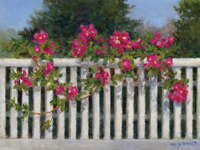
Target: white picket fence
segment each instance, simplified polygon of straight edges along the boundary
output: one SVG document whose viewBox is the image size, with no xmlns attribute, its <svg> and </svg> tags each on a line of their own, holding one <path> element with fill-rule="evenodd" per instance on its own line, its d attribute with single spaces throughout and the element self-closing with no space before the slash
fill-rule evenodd
<svg viewBox="0 0 200 150">
<path fill-rule="evenodd" d="M 127 87 L 126 112 L 125 121 L 126 119 L 126 140 L 134 140 L 134 121 L 137 116 L 137 132 L 138 136 L 137 139 L 145 139 L 145 118 L 148 118 L 145 111 L 146 106 L 145 101 L 145 75 L 143 65 L 143 63 L 139 63 L 139 60 L 134 60 L 138 68 L 139 81 L 134 83 L 132 79 L 127 78 L 125 86 Z M 188 99 L 186 105 L 186 139 L 193 139 L 193 119 L 197 119 L 197 137 L 200 138 L 200 95 L 197 91 L 196 109 L 197 109 L 196 118 L 193 118 L 193 86 L 196 86 L 198 92 L 200 89 L 200 58 L 193 59 L 185 58 L 183 59 L 174 59 L 173 67 L 178 73 L 177 78 L 180 78 L 181 71 L 181 67 L 186 66 L 186 77 L 190 79 L 188 90 Z M 0 59 L 0 136 L 3 140 L 7 137 L 5 128 L 6 118 L 8 116 L 6 112 L 5 102 L 6 96 L 6 67 L 10 67 L 11 71 L 13 68 L 16 72 L 18 66 L 20 67 L 28 72 L 28 67 L 34 67 L 33 61 L 30 59 Z M 149 81 L 150 91 L 150 105 L 149 126 L 150 124 L 149 133 L 149 139 L 158 139 L 158 105 L 157 100 L 159 83 L 158 82 L 157 77 L 151 77 Z M 77 67 L 81 67 L 81 78 L 86 78 L 87 71 L 92 64 L 88 61 L 81 62 L 77 59 L 54 59 L 54 64 L 60 68 L 63 76 L 60 80 L 61 83 L 66 81 L 66 67 L 70 67 L 70 81 L 77 85 Z M 123 118 L 122 109 L 122 87 L 125 85 L 121 82 L 118 82 L 118 84 L 114 89 L 114 139 L 122 139 L 122 122 Z M 107 85 L 104 90 L 103 100 L 104 102 L 104 109 L 103 107 L 104 114 L 103 118 L 104 122 L 103 141 L 109 141 L 111 138 L 111 121 L 112 117 L 111 112 L 111 92 L 110 85 Z M 170 127 L 170 117 L 169 100 L 167 97 L 167 90 L 162 90 L 162 113 L 161 117 L 162 123 L 162 135 L 161 139 L 169 139 Z M 93 110 L 92 115 L 93 120 L 92 127 L 92 139 L 100 139 L 100 103 L 99 90 L 92 97 Z M 89 103 L 87 99 L 81 101 L 81 139 L 89 140 L 89 123 L 88 119 L 89 115 Z M 69 121 L 68 123 L 69 139 L 76 140 L 77 109 L 77 105 L 75 101 L 69 101 Z M 181 120 L 183 116 L 181 114 L 181 104 L 174 103 L 174 139 L 181 139 Z M 10 121 L 10 136 L 8 140 L 17 139 L 17 120 L 18 112 L 11 108 L 9 115 Z M 57 140 L 61 140 L 65 139 L 65 113 L 61 113 L 57 112 Z M 33 110 L 36 112 L 40 112 L 41 108 L 41 87 L 37 87 L 33 89 Z M 34 115 L 33 120 L 32 139 L 40 139 L 40 116 Z M 25 141 L 30 140 L 28 137 L 28 119 L 26 119 L 22 124 L 22 134 L 21 139 Z M 45 93 L 46 111 L 50 111 L 53 107 L 49 103 L 53 96 L 52 92 L 49 91 Z M 134 87 L 138 87 L 138 112 L 136 116 L 134 113 L 134 94 Z M 116 73 L 121 73 L 115 62 L 115 65 L 108 65 L 106 71 L 110 72 L 110 68 L 114 68 Z M 52 139 L 52 132 L 45 131 L 45 139 L 41 139 L 42 141 Z M 27 102 L 29 97 L 28 93 L 22 92 L 22 103 Z M 193 67 L 197 67 L 197 81 L 193 81 Z M 13 97 L 17 97 L 17 90 L 11 88 L 10 96 Z M 15 81 L 11 81 L 11 87 L 12 87 Z M 51 118 L 47 114 L 46 118 Z M 98 65 L 102 65 L 101 61 Z"/>
</svg>

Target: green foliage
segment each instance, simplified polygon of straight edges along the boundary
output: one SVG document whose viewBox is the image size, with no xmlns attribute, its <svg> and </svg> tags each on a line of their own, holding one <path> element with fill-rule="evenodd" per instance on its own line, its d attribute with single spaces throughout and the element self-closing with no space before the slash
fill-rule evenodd
<svg viewBox="0 0 200 150">
<path fill-rule="evenodd" d="M 126 16 L 129 11 L 131 7 L 127 4 L 127 0 L 43 0 L 43 10 L 36 11 L 34 16 L 31 16 L 29 23 L 32 27 L 28 29 L 26 28 L 18 33 L 23 37 L 23 41 L 27 40 L 33 44 L 32 39 L 33 41 L 33 35 L 41 30 L 43 30 L 48 33 L 51 38 L 61 46 L 57 52 L 56 50 L 56 57 L 62 57 L 69 56 L 70 46 L 71 41 L 73 40 L 80 31 L 79 27 L 82 23 L 82 25 L 88 25 L 91 23 L 94 25 L 98 32 L 98 34 L 103 34 L 104 36 L 108 36 L 112 35 L 115 29 L 121 31 L 125 30 L 125 31 L 129 32 L 130 36 L 133 37 L 136 35 L 134 28 L 139 25 L 139 21 L 132 20 Z"/>
<path fill-rule="evenodd" d="M 44 122 L 44 124 L 42 128 L 42 130 L 46 129 L 47 131 L 51 126 L 51 121 L 50 120 L 46 120 L 48 121 Z"/>
<path fill-rule="evenodd" d="M 176 31 L 175 32 L 173 35 L 175 39 L 175 43 L 180 46 L 178 50 L 174 52 L 176 58 L 177 57 L 200 57 L 200 12 L 200 1 L 198 0 L 181 0 L 179 3 L 179 7 L 175 7 L 176 12 L 179 14 L 180 19 L 174 23 Z"/>
</svg>

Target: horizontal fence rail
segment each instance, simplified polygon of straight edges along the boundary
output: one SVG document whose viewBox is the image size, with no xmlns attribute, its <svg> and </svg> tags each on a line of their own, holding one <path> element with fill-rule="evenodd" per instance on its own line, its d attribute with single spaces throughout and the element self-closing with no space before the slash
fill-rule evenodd
<svg viewBox="0 0 200 150">
<path fill-rule="evenodd" d="M 64 105 L 68 109 L 63 113 L 59 110 L 52 114 L 38 116 L 31 114 L 24 121 L 20 118 L 21 114 L 13 109 L 9 110 L 4 102 L 16 96 L 16 101 L 20 106 L 25 102 L 29 104 L 31 110 L 38 112 L 49 111 L 56 106 L 50 106 L 49 102 L 57 96 L 51 91 L 47 91 L 47 88 L 41 86 L 30 88 L 28 92 L 21 92 L 12 88 L 14 84 L 10 77 L 11 70 L 18 71 L 27 70 L 25 71 L 31 73 L 36 67 L 31 59 L 0 59 L 0 136 L 2 138 L 21 138 L 25 139 L 29 138 L 38 139 L 80 139 L 161 139 L 179 139 L 184 138 L 189 139 L 196 138 L 200 138 L 200 94 L 197 92 L 200 88 L 200 58 L 195 59 L 185 58 L 183 59 L 173 59 L 174 63 L 173 66 L 174 70 L 178 72 L 177 78 L 189 78 L 188 97 L 187 102 L 179 104 L 168 99 L 168 91 L 163 89 L 161 85 L 163 80 L 155 76 L 147 77 L 146 71 L 143 67 L 144 62 L 140 63 L 138 58 L 135 60 L 136 68 L 135 72 L 136 74 L 133 79 L 127 78 L 124 82 L 118 81 L 118 85 L 113 85 L 110 80 L 111 85 L 106 85 L 103 90 L 97 90 L 94 95 L 81 101 L 72 100 Z M 60 83 L 71 82 L 81 90 L 81 79 L 85 79 L 90 67 L 94 64 L 86 60 L 82 62 L 78 59 L 54 59 L 54 64 L 61 69 L 62 76 Z M 113 64 L 108 64 L 106 70 L 113 75 L 113 73 L 120 73 L 120 69 L 117 67 L 117 63 Z M 53 114 L 53 120 L 50 130 L 41 130 L 45 120 L 50 119 Z M 101 59 L 98 65 L 104 65 Z M 41 64 L 46 62 L 41 62 Z"/>
</svg>

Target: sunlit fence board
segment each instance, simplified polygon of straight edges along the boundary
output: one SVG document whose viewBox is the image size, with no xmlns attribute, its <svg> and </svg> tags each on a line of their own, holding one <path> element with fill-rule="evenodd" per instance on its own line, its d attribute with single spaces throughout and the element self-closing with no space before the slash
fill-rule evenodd
<svg viewBox="0 0 200 150">
<path fill-rule="evenodd" d="M 144 108 L 145 104 L 145 81 L 144 72 L 143 65 L 142 65 L 138 67 L 139 83 L 138 87 L 139 91 L 138 107 L 138 133 L 139 137 L 137 138 L 143 139 L 145 135 L 145 106 Z"/>
<path fill-rule="evenodd" d="M 157 77 L 153 76 L 151 76 L 150 79 L 150 112 L 151 110 L 150 115 L 150 137 L 154 139 L 158 138 L 157 137 L 157 116 L 158 118 L 157 111 L 157 93 L 158 95 L 157 90 Z"/>
<path fill-rule="evenodd" d="M 181 136 L 181 103 L 178 104 L 177 102 L 174 102 L 174 130 L 175 136 L 173 136 L 177 139 L 179 139 Z M 178 67 L 174 67 L 176 68 L 173 70 L 177 71 L 178 75 L 177 73 L 176 78 L 180 80 L 181 78 L 181 71 L 180 69 L 182 68 Z"/>
<path fill-rule="evenodd" d="M 70 139 L 75 139 L 76 137 L 76 119 L 77 109 L 77 105 L 75 100 L 70 100 L 69 105 L 69 133 Z M 73 86 L 77 86 L 77 67 L 70 67 L 70 77 L 71 81 L 73 84 Z"/>
<path fill-rule="evenodd" d="M 22 137 L 24 138 L 28 138 L 28 118 L 29 117 L 25 118 L 22 124 L 23 124 L 22 131 Z M 25 103 L 29 105 L 28 100 L 29 102 L 29 94 L 27 90 L 27 92 L 23 91 L 22 94 L 22 104 L 26 104 Z M 23 67 L 22 70 L 26 71 L 26 72 L 28 76 L 28 67 Z"/>
<path fill-rule="evenodd" d="M 162 138 L 165 139 L 169 139 L 169 116 L 170 112 L 169 107 L 169 98 L 168 100 L 169 91 L 166 89 L 162 89 Z M 164 82 L 163 78 L 162 81 L 163 82 Z"/>
<path fill-rule="evenodd" d="M 65 128 L 65 112 L 61 112 L 61 110 L 59 109 L 57 114 L 58 122 L 57 120 L 58 126 L 58 138 L 64 138 Z M 63 67 L 61 68 L 60 68 L 62 76 L 59 80 L 59 81 L 61 84 L 66 82 L 66 69 L 67 68 Z M 65 99 L 65 96 L 61 95 L 59 95 L 61 99 Z M 64 103 L 63 105 L 65 105 Z"/>
<path fill-rule="evenodd" d="M 110 112 L 111 114 L 110 109 L 110 104 L 111 98 L 110 93 L 111 95 L 110 90 L 110 85 L 106 85 L 104 89 L 104 110 L 105 116 L 104 120 L 105 118 L 104 131 L 104 139 L 110 139 Z M 107 71 L 110 75 L 110 70 L 111 69 L 107 68 L 104 70 Z M 110 80 L 109 82 L 111 82 Z"/>
<path fill-rule="evenodd" d="M 118 83 L 115 87 L 114 99 L 115 107 L 115 139 L 121 139 L 122 129 L 122 83 L 121 81 L 117 81 Z M 115 74 L 119 74 L 121 73 L 120 69 L 115 69 Z"/>
<path fill-rule="evenodd" d="M 132 139 L 133 137 L 133 128 L 134 112 L 134 105 L 133 107 L 134 101 L 134 86 L 133 79 L 129 78 L 128 77 L 126 82 L 127 84 L 127 111 L 126 109 L 127 113 L 127 137 L 128 139 Z"/>
<path fill-rule="evenodd" d="M 1 67 L 0 65 L 0 138 L 5 138 L 5 85 L 6 81 L 5 74 L 6 76 L 5 67 Z"/>
<path fill-rule="evenodd" d="M 192 123 L 193 117 L 192 112 L 193 96 L 193 80 L 192 67 L 190 67 L 186 69 L 187 73 L 186 74 L 186 78 L 190 79 L 189 80 L 189 87 L 187 88 L 188 92 L 188 99 L 186 101 L 186 112 L 187 114 L 186 119 L 187 117 L 186 122 L 186 128 L 187 138 L 192 139 L 192 127 L 193 129 Z"/>
<path fill-rule="evenodd" d="M 81 107 L 82 117 L 81 122 L 82 120 L 81 125 L 81 138 L 84 139 L 88 139 L 88 98 L 81 100 L 81 105 L 82 103 Z M 81 79 L 85 79 L 88 71 L 88 68 L 81 68 Z M 84 90 L 84 86 L 83 85 L 82 90 Z M 84 97 L 88 95 L 83 95 L 83 97 Z"/>
<path fill-rule="evenodd" d="M 10 138 L 17 138 L 17 125 L 16 127 L 17 121 L 17 110 L 16 112 L 15 108 L 12 108 L 10 112 L 11 112 L 10 115 L 10 127 L 11 133 Z M 15 97 L 15 101 L 17 104 L 17 97 L 18 93 L 17 95 L 17 90 L 12 87 L 16 84 L 14 84 L 14 80 L 10 79 L 12 80 L 11 83 L 11 99 Z M 15 70 L 13 71 L 17 72 L 17 67 L 11 67 L 11 70 Z"/>
<path fill-rule="evenodd" d="M 33 111 L 38 112 L 36 113 L 40 113 L 41 109 L 41 87 L 39 82 L 37 87 L 34 87 L 33 96 Z M 38 115 L 34 114 L 34 118 L 33 123 L 34 121 L 33 128 L 33 138 L 40 138 L 40 115 Z M 34 69 L 36 69 L 35 67 Z"/>
</svg>

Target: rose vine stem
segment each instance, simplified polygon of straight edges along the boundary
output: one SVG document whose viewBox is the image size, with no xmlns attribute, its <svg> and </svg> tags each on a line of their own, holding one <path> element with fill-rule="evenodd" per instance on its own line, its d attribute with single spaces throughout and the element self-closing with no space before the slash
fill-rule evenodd
<svg viewBox="0 0 200 150">
<path fill-rule="evenodd" d="M 160 77 L 164 80 L 166 81 L 167 80 L 163 77 L 162 76 L 159 71 L 157 72 Z"/>
<path fill-rule="evenodd" d="M 39 115 L 44 114 L 48 114 L 53 112 L 59 109 L 61 106 L 62 105 L 68 101 L 71 97 L 72 96 L 68 96 L 68 95 L 64 93 L 60 93 L 66 97 L 66 100 L 61 104 L 57 106 L 53 109 L 51 111 L 47 112 L 38 113 L 33 111 L 27 111 L 33 114 Z M 27 47 L 21 44 L 19 45 L 28 51 L 26 52 L 30 53 L 29 54 L 33 59 L 36 64 L 40 70 L 45 76 L 47 79 L 46 73 L 45 75 L 41 67 L 38 63 L 36 59 L 35 59 L 27 48 Z M 91 94 L 86 96 L 87 97 L 80 98 L 80 100 L 82 100 L 91 96 L 95 93 L 98 88 L 99 85 L 97 85 L 95 89 Z M 104 69 L 102 70 L 106 70 L 105 69 L 107 65 L 108 64 L 104 65 Z M 26 110 L 23 106 L 22 108 L 25 110 Z M 109 54 L 105 51 L 107 55 Z M 13 44 L 8 44 L 11 45 L 15 45 Z"/>
</svg>

